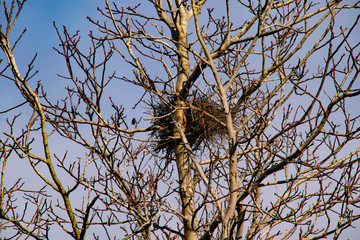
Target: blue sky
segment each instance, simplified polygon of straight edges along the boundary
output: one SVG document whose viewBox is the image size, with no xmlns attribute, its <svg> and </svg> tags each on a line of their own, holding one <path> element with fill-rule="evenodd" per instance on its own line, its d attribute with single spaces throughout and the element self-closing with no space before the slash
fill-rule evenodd
<svg viewBox="0 0 360 240">
<path fill-rule="evenodd" d="M 33 81 L 34 84 L 39 78 L 52 94 L 65 93 L 63 80 L 56 76 L 57 73 L 64 73 L 65 69 L 65 65 L 63 59 L 51 48 L 59 43 L 53 24 L 53 20 L 60 29 L 64 24 L 70 32 L 74 32 L 80 29 L 83 40 L 85 40 L 89 29 L 94 27 L 89 24 L 85 16 L 90 16 L 96 19 L 101 17 L 96 8 L 97 6 L 103 4 L 103 1 L 95 0 L 28 0 L 25 5 L 23 10 L 12 34 L 13 42 L 26 26 L 27 31 L 14 53 L 15 53 L 16 60 L 21 72 L 25 73 L 27 65 L 36 53 L 39 53 L 35 65 L 35 69 L 40 71 L 38 75 Z M 14 94 L 16 90 L 13 84 L 1 79 L 0 98 L 0 102 L 5 104 L 0 107 L 0 111 L 5 110 L 7 106 L 12 106 L 22 102 L 22 98 Z M 122 91 L 123 98 L 126 99 L 135 92 L 128 90 L 129 86 L 127 85 L 126 91 Z M 4 116 L 0 116 L 0 127 L 4 122 Z M 3 24 L 4 20 L 1 14 L 0 23 Z M 346 236 L 354 240 L 353 236 Z M 123 69 L 118 69 L 126 71 L 126 67 Z M 358 13 L 354 12 L 354 17 Z M 7 3 L 11 0 L 5 0 Z M 346 21 L 345 17 L 342 21 Z M 142 95 L 142 92 L 138 94 Z"/>
<path fill-rule="evenodd" d="M 54 28 L 53 23 L 54 21 L 61 32 L 62 26 L 66 26 L 70 33 L 74 33 L 80 29 L 81 43 L 85 51 L 89 50 L 86 44 L 89 40 L 88 35 L 90 29 L 97 31 L 95 26 L 88 22 L 87 15 L 94 19 L 101 19 L 101 15 L 97 10 L 97 6 L 103 5 L 103 1 L 91 0 L 66 0 L 62 1 L 52 0 L 28 0 L 25 4 L 22 12 L 11 35 L 12 43 L 26 27 L 27 31 L 19 43 L 14 52 L 17 64 L 22 74 L 25 74 L 28 65 L 37 52 L 38 53 L 34 66 L 34 70 L 39 70 L 38 74 L 31 82 L 33 87 L 39 79 L 53 98 L 60 98 L 64 96 L 66 92 L 64 88 L 68 83 L 64 83 L 65 80 L 57 76 L 57 74 L 66 75 L 66 66 L 63 57 L 56 53 L 53 47 L 57 47 L 59 43 L 58 37 Z M 7 103 L 0 108 L 0 112 L 9 107 L 13 106 L 22 102 L 24 100 L 19 96 L 13 93 L 17 91 L 12 83 L 3 81 L 0 91 L 0 101 Z M 126 84 L 126 90 L 118 95 L 117 103 L 123 103 L 142 94 L 144 92 Z M 129 68 L 124 64 L 118 64 L 111 66 L 121 74 L 126 72 Z M 3 15 L 0 15 L 0 22 L 4 22 Z M 118 91 L 119 89 L 112 88 L 107 91 Z M 0 116 L 0 123 L 4 121 L 4 116 Z M 137 100 L 133 100 L 130 104 L 135 104 Z M 118 85 L 122 89 L 124 85 Z M 133 105 L 127 109 L 130 110 Z"/>
<path fill-rule="evenodd" d="M 53 78 L 54 74 L 65 67 L 63 59 L 51 48 L 58 45 L 59 41 L 55 30 L 53 26 L 54 21 L 61 31 L 63 25 L 67 27 L 70 32 L 74 32 L 81 29 L 81 33 L 85 38 L 91 26 L 86 18 L 89 14 L 89 16 L 99 15 L 96 9 L 96 0 L 67 0 L 63 1 L 51 0 L 31 0 L 26 2 L 12 37 L 16 36 L 26 27 L 27 31 L 15 52 L 20 69 L 25 70 L 26 66 L 35 54 L 38 53 L 37 61 L 35 63 L 36 69 L 40 70 L 39 78 Z"/>
<path fill-rule="evenodd" d="M 73 33 L 77 30 L 81 30 L 82 41 L 86 40 L 89 29 L 94 28 L 85 17 L 90 16 L 95 19 L 101 19 L 100 13 L 96 9 L 98 5 L 103 5 L 103 1 L 95 0 L 28 0 L 25 4 L 24 8 L 20 17 L 11 36 L 13 41 L 17 38 L 23 29 L 27 27 L 27 31 L 14 52 L 18 66 L 21 72 L 25 73 L 28 64 L 36 53 L 38 54 L 34 69 L 40 71 L 33 83 L 40 79 L 44 85 L 58 90 L 64 86 L 63 80 L 55 75 L 59 73 L 65 73 L 65 67 L 64 60 L 51 48 L 59 43 L 53 24 L 53 20 L 60 29 L 64 25 Z M 15 87 L 10 84 L 2 82 L 2 86 L 0 90 L 0 100 L 4 99 L 8 106 L 21 100 L 9 91 Z M 346 22 L 348 18 L 355 18 L 359 13 L 353 10 L 352 14 L 348 14 L 338 22 L 340 23 Z M 116 67 L 118 71 L 126 71 L 128 67 L 119 63 Z M 131 95 L 131 91 L 127 91 L 121 94 L 125 94 L 124 99 L 128 99 Z M 0 24 L 5 21 L 0 14 Z M 5 0 L 6 4 L 11 0 Z M 359 41 L 355 38 L 354 41 Z"/>
<path fill-rule="evenodd" d="M 96 0 L 79 0 L 75 1 L 67 0 L 63 1 L 51 0 L 28 0 L 25 4 L 21 14 L 10 36 L 13 42 L 26 27 L 27 31 L 19 43 L 14 52 L 17 64 L 22 74 L 26 71 L 28 64 L 37 52 L 38 54 L 34 69 L 40 71 L 35 80 L 41 79 L 43 83 L 47 83 L 56 84 L 56 74 L 59 69 L 64 69 L 64 65 L 61 57 L 56 54 L 52 47 L 58 43 L 57 36 L 53 24 L 54 20 L 59 27 L 63 25 L 67 26 L 72 30 L 83 28 L 86 33 L 88 24 L 86 17 L 89 13 L 96 13 Z M 11 91 L 5 91 L 3 84 L 1 97 L 6 97 L 8 104 L 15 103 L 18 99 L 12 94 L 15 87 L 10 84 L 4 84 L 6 89 Z M 3 14 L 0 14 L 0 20 L 3 25 Z M 8 0 L 6 2 L 11 2 Z M 1 10 L 3 9 L 1 5 Z"/>
</svg>

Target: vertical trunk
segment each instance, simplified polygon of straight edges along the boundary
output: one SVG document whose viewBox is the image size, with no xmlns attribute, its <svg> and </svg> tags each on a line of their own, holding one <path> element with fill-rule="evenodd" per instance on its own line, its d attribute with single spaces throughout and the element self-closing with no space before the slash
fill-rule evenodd
<svg viewBox="0 0 360 240">
<path fill-rule="evenodd" d="M 235 239 L 237 240 L 241 240 L 243 239 L 242 237 L 244 229 L 244 224 L 245 210 L 242 205 L 243 204 L 239 204 L 236 209 L 237 213 L 237 217 L 236 222 L 237 220 L 237 227 Z"/>
<path fill-rule="evenodd" d="M 182 209 L 184 228 L 185 239 L 189 240 L 198 239 L 196 232 L 194 229 L 196 227 L 197 223 L 196 219 L 193 220 L 193 214 L 195 209 L 194 200 L 194 194 L 195 186 L 191 170 L 191 164 L 190 159 L 184 144 L 180 138 L 180 134 L 176 128 L 175 135 L 176 139 L 175 146 L 176 160 L 179 178 L 179 187 L 180 195 L 182 203 Z M 177 121 L 184 132 L 185 132 L 186 128 L 186 119 L 185 110 L 180 107 L 184 107 L 184 102 L 178 99 L 176 106 L 180 108 L 175 111 L 175 116 Z"/>
<path fill-rule="evenodd" d="M 225 214 L 223 218 L 222 233 L 222 239 L 229 239 L 229 230 L 231 220 L 235 214 L 237 201 L 238 201 L 238 174 L 237 163 L 236 145 L 237 147 L 236 138 L 236 131 L 233 123 L 229 105 L 226 99 L 226 94 L 222 85 L 219 86 L 222 103 L 225 111 L 226 117 L 226 122 L 229 139 L 229 187 L 230 198 Z"/>
<path fill-rule="evenodd" d="M 142 232 L 143 238 L 145 240 L 151 240 L 151 229 L 150 224 L 149 226 L 145 228 L 146 229 Z"/>
<path fill-rule="evenodd" d="M 179 181 L 179 190 L 182 203 L 182 209 L 184 229 L 185 239 L 188 240 L 198 240 L 197 232 L 193 229 L 197 227 L 197 221 L 193 217 L 195 208 L 194 199 L 195 184 L 192 175 L 190 158 L 184 144 L 180 138 L 180 134 L 176 126 L 174 124 L 175 149 L 176 159 Z M 190 70 L 189 58 L 187 46 L 187 30 L 188 22 L 191 16 L 190 15 L 179 1 L 177 3 L 179 18 L 174 20 L 176 30 L 176 34 L 172 36 L 178 42 L 176 43 L 178 59 L 178 77 L 176 82 L 175 91 L 176 96 L 175 101 L 176 110 L 175 111 L 175 119 L 183 131 L 186 132 L 186 116 L 184 107 L 186 106 L 185 102 L 187 96 L 179 96 L 189 76 Z"/>
<path fill-rule="evenodd" d="M 180 134 L 175 125 L 175 129 L 174 133 L 176 138 L 175 145 L 176 160 L 179 178 L 179 187 L 182 204 L 182 213 L 184 217 L 183 221 L 184 225 L 185 240 L 196 240 L 198 239 L 196 231 L 193 229 L 196 227 L 197 223 L 196 219 L 193 220 L 193 214 L 195 209 L 194 198 L 194 192 L 195 188 L 194 181 L 192 176 L 190 159 L 184 144 L 180 138 Z M 176 93 L 177 95 L 175 103 L 176 107 L 175 116 L 176 120 L 184 132 L 186 132 L 186 116 L 184 107 L 186 106 L 185 101 L 186 96 L 179 96 L 178 94 L 182 89 L 184 84 L 187 80 L 189 75 L 190 69 L 187 50 L 184 46 L 187 44 L 186 28 L 186 26 L 181 26 L 183 31 L 179 31 L 179 42 L 178 46 L 179 66 L 178 70 L 179 74 L 176 86 Z"/>
</svg>

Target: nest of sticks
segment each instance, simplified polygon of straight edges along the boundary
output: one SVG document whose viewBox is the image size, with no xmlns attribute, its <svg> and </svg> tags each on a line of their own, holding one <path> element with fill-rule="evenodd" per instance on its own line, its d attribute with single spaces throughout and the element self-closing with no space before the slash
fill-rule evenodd
<svg viewBox="0 0 360 240">
<path fill-rule="evenodd" d="M 226 136 L 225 114 L 222 108 L 214 102 L 205 96 L 195 96 L 188 101 L 185 111 L 186 119 L 186 126 L 185 135 L 192 149 L 197 150 L 205 143 L 214 143 L 219 141 L 220 137 Z M 176 129 L 174 121 L 174 108 L 173 100 L 169 100 L 170 104 L 160 103 L 152 105 L 154 118 L 152 124 L 159 127 L 154 129 L 152 133 L 156 141 L 153 145 L 155 152 L 163 152 L 167 154 L 173 154 L 176 140 L 174 136 L 174 130 Z"/>
</svg>

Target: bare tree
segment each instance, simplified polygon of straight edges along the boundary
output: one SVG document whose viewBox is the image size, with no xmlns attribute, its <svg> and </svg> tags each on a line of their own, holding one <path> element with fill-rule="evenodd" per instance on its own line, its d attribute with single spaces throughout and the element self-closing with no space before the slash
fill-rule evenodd
<svg viewBox="0 0 360 240">
<path fill-rule="evenodd" d="M 99 31 L 89 33 L 90 49 L 81 49 L 79 32 L 72 33 L 53 24 L 60 43 L 54 49 L 65 61 L 68 73 L 60 75 L 68 96 L 58 100 L 50 98 L 34 71 L 35 57 L 29 64 L 26 73 L 18 70 L 14 49 L 23 34 L 13 41 L 9 35 L 20 15 L 26 0 L 15 0 L 3 3 L 6 22 L 1 23 L 0 34 L 2 56 L 0 73 L 1 81 L 12 81 L 25 103 L 0 111 L 7 117 L 7 126 L 2 126 L 1 153 L 0 231 L 16 238 L 53 239 L 61 230 L 75 239 L 307 239 L 337 238 L 359 220 L 360 182 L 359 160 L 360 126 L 358 119 L 360 48 L 356 34 L 360 15 L 339 25 L 341 15 L 356 11 L 360 6 L 360 1 L 245 1 L 167 0 L 129 1 L 130 6 L 106 0 L 101 12 L 103 19 L 88 19 Z M 106 90 L 118 85 L 120 81 L 122 86 L 135 85 L 142 94 L 135 106 L 138 118 L 127 118 L 129 103 L 118 104 L 116 95 L 109 94 Z M 3 176 L 18 173 L 7 171 L 7 165 L 16 160 L 28 167 L 42 185 L 28 190 L 20 174 L 15 184 L 8 185 Z M 132 75 L 113 70 L 114 63 L 131 69 Z M 68 149 L 58 149 L 56 143 L 61 141 L 69 145 Z M 29 120 L 25 123 L 19 119 L 20 113 Z M 126 89 L 118 89 L 119 96 Z"/>
</svg>

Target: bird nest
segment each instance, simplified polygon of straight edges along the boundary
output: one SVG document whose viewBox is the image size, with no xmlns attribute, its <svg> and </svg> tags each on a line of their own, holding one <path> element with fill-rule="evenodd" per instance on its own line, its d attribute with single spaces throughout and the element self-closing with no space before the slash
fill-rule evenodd
<svg viewBox="0 0 360 240">
<path fill-rule="evenodd" d="M 204 96 L 197 96 L 188 101 L 185 110 L 186 122 L 185 135 L 192 149 L 197 151 L 205 142 L 214 143 L 219 140 L 220 136 L 226 136 L 225 114 L 222 108 L 210 99 Z M 157 104 L 152 105 L 154 117 L 152 124 L 158 127 L 151 132 L 156 140 L 153 147 L 156 152 L 165 152 L 166 154 L 170 154 L 174 153 L 175 141 L 175 134 L 176 128 L 174 122 L 174 101 L 170 100 L 168 104 L 162 102 Z"/>
</svg>

